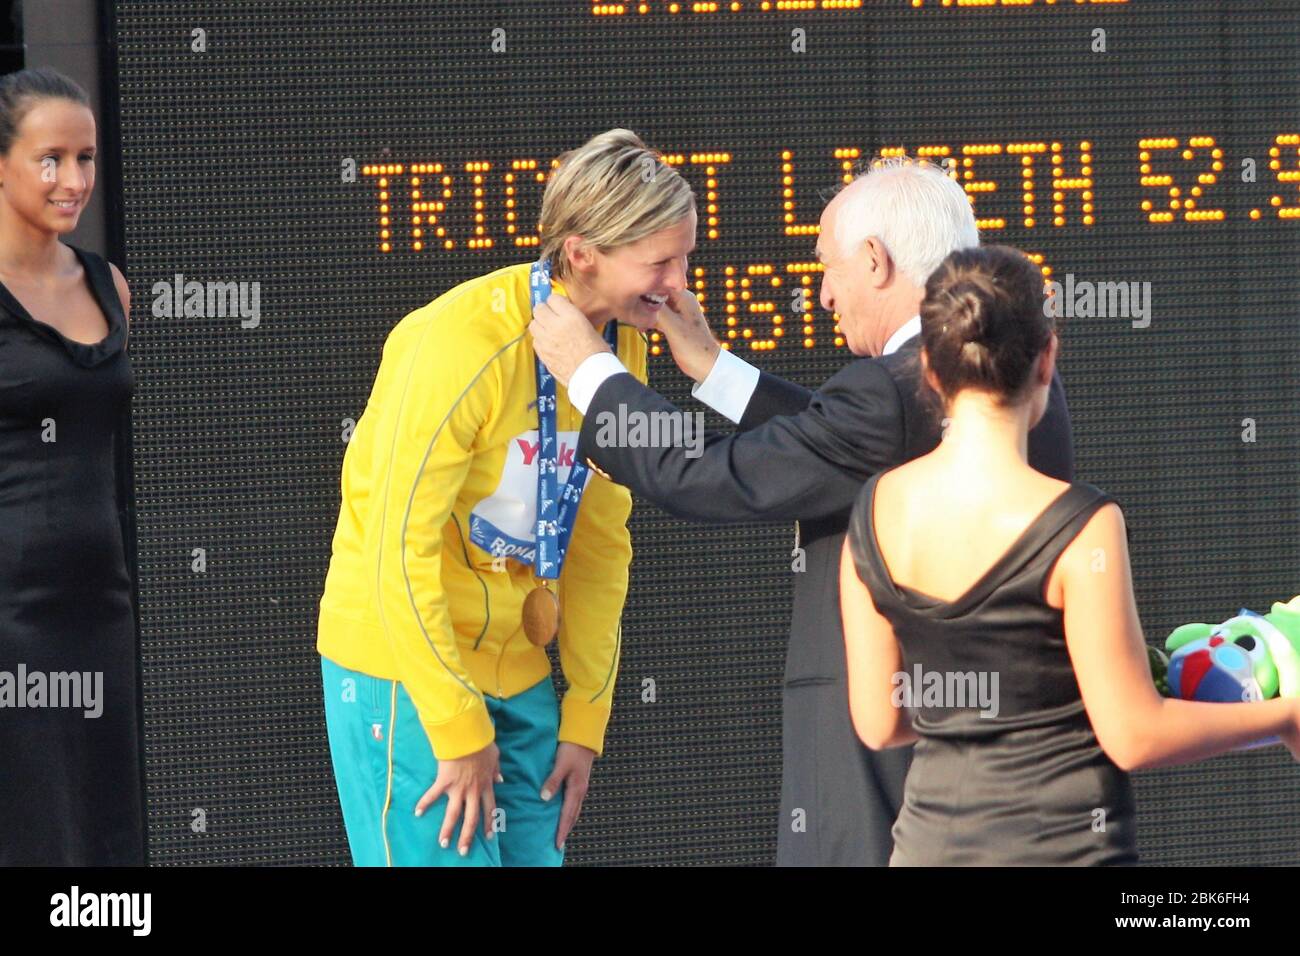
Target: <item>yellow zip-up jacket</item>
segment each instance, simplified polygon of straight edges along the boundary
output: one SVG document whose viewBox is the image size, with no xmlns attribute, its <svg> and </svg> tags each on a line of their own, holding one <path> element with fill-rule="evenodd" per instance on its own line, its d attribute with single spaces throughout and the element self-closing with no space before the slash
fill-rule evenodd
<svg viewBox="0 0 1300 956">
<path fill-rule="evenodd" d="M 404 317 L 387 336 L 373 389 L 345 451 L 341 481 L 342 501 L 320 610 L 317 650 L 343 667 L 405 685 L 438 759 L 454 759 L 480 750 L 495 739 L 482 694 L 507 699 L 551 675 L 548 656 L 526 639 L 521 622 L 522 601 L 534 585 L 531 561 L 536 510 L 538 425 L 529 287 L 530 263 L 520 263 L 465 282 Z M 627 524 L 631 506 L 630 491 L 591 471 L 558 584 L 562 621 L 558 639 L 560 662 L 569 687 L 562 700 L 559 738 L 602 752 L 620 654 L 620 621 L 632 552 Z M 557 383 L 558 479 L 562 489 L 576 449 L 582 417 L 569 403 L 566 389 Z M 636 378 L 646 380 L 646 340 L 633 326 L 619 326 L 618 355 Z"/>
</svg>

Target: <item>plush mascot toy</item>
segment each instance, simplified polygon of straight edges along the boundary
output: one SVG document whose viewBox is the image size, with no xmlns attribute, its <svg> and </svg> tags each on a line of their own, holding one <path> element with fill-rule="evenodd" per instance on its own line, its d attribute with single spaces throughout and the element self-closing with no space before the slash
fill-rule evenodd
<svg viewBox="0 0 1300 956">
<path fill-rule="evenodd" d="M 1166 640 L 1167 672 L 1162 676 L 1158 653 L 1153 655 L 1152 666 L 1157 684 L 1166 696 L 1205 702 L 1231 702 L 1300 697 L 1300 595 L 1285 604 L 1275 602 L 1270 613 L 1263 615 L 1242 608 L 1235 617 L 1220 624 L 1189 623 L 1176 628 Z"/>
</svg>

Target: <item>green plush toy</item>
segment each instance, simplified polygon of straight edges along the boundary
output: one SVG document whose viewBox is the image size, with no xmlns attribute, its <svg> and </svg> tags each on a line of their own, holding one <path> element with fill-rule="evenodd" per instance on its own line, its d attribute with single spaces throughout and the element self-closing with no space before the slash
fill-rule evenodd
<svg viewBox="0 0 1300 956">
<path fill-rule="evenodd" d="M 1300 697 L 1300 595 L 1285 604 L 1275 601 L 1269 614 L 1263 615 L 1242 608 L 1235 617 L 1217 625 L 1190 623 L 1176 628 L 1166 640 L 1167 674 L 1163 657 L 1151 647 L 1153 675 L 1163 694 L 1188 700 L 1234 702 L 1282 697 Z"/>
</svg>

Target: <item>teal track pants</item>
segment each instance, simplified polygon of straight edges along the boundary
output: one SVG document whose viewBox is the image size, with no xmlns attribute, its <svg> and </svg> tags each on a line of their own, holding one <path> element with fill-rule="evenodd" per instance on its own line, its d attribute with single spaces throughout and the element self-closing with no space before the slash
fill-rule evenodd
<svg viewBox="0 0 1300 956">
<path fill-rule="evenodd" d="M 322 656 L 322 676 L 329 747 L 348 841 L 355 866 L 560 866 L 565 853 L 554 846 L 565 791 L 562 785 L 549 801 L 541 801 L 540 789 L 554 767 L 559 719 L 558 702 L 549 677 L 507 700 L 483 695 L 494 727 L 504 783 L 494 784 L 498 823 L 480 818 L 468 856 L 460 857 L 458 850 L 463 814 L 453 827 L 449 848 L 440 848 L 438 841 L 449 798 L 445 793 L 418 818 L 414 807 L 437 778 L 438 763 L 411 699 L 399 681 L 381 679 L 348 669 Z M 496 831 L 491 841 L 484 838 L 484 825 Z"/>
</svg>

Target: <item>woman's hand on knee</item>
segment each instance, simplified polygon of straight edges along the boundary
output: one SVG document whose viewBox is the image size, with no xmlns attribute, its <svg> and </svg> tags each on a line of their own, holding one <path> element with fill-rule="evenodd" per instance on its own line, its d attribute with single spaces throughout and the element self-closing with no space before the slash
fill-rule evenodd
<svg viewBox="0 0 1300 956">
<path fill-rule="evenodd" d="M 591 770 L 596 754 L 591 748 L 568 742 L 562 741 L 558 744 L 554 768 L 544 784 L 541 793 L 542 799 L 549 801 L 559 789 L 563 789 L 564 799 L 556 837 L 556 848 L 562 850 L 569 834 L 581 811 L 582 804 L 588 789 Z"/>
<path fill-rule="evenodd" d="M 493 741 L 479 751 L 460 758 L 439 761 L 437 778 L 416 805 L 415 815 L 420 816 L 445 793 L 449 798 L 439 837 L 439 843 L 444 849 L 449 847 L 453 830 L 463 811 L 464 817 L 458 842 L 458 851 L 463 857 L 469 852 L 481 811 L 484 818 L 485 839 L 491 839 L 490 823 L 495 811 L 493 782 L 502 782 L 498 747 Z"/>
</svg>

